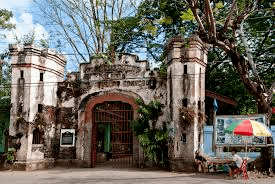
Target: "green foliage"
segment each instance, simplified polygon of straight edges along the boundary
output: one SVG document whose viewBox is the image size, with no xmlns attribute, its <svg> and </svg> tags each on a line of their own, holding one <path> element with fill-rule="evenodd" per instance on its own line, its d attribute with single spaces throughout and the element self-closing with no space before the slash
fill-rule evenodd
<svg viewBox="0 0 275 184">
<path fill-rule="evenodd" d="M 5 130 L 9 128 L 10 116 L 10 111 L 11 105 L 10 100 L 11 89 L 10 91 L 11 75 L 11 65 L 9 61 L 10 58 L 9 53 L 8 51 L 4 51 L 6 52 L 0 54 L 0 59 L 1 57 L 2 64 L 0 64 L 0 110 L 0 142 L 2 142 L 3 137 L 5 133 Z"/>
<path fill-rule="evenodd" d="M 44 48 L 49 48 L 49 42 L 45 39 L 40 39 L 40 46 Z"/>
<path fill-rule="evenodd" d="M 232 112 L 227 111 L 229 112 L 227 113 L 238 114 L 252 114 L 257 112 L 257 105 L 254 96 L 249 95 L 249 94 L 244 85 L 240 79 L 239 75 L 234 69 L 231 63 L 230 64 L 228 59 L 227 62 L 221 63 L 215 63 L 215 62 L 208 65 L 208 67 L 206 71 L 206 89 L 223 95 L 231 98 L 237 101 L 237 104 L 235 108 L 236 111 Z M 212 51 L 210 51 L 208 57 L 209 61 L 214 61 L 212 60 L 218 59 L 217 58 L 216 54 L 220 54 L 221 53 L 216 53 Z"/>
<path fill-rule="evenodd" d="M 164 16 L 164 17 L 160 19 L 159 23 L 162 25 L 171 25 L 173 22 L 172 18 L 169 16 Z"/>
<path fill-rule="evenodd" d="M 10 21 L 10 20 L 13 16 L 12 12 L 8 10 L 4 9 L 0 9 L 0 29 L 11 29 L 15 27 L 15 25 L 8 22 Z"/>
<path fill-rule="evenodd" d="M 10 102 L 10 99 L 11 101 L 10 96 L 6 96 L 2 97 L 0 95 L 0 112 L 1 110 L 4 111 L 8 111 L 8 113 L 11 107 Z"/>
<path fill-rule="evenodd" d="M 3 138 L 5 135 L 6 129 L 10 128 L 9 127 L 10 117 L 9 109 L 5 110 L 3 110 L 2 104 L 0 104 L 0 142 L 2 142 Z M 1 103 L 1 100 L 0 102 Z"/>
<path fill-rule="evenodd" d="M 84 62 L 90 62 L 91 57 L 95 54 L 108 53 L 111 55 L 112 63 L 114 60 L 115 52 L 126 52 L 126 49 L 132 49 L 134 48 L 126 47 L 127 41 L 132 39 L 132 35 L 137 33 L 133 32 L 133 30 L 137 25 L 139 20 L 132 17 L 135 15 L 137 6 L 140 2 L 133 1 L 109 0 L 96 0 L 98 1 L 90 0 L 91 1 L 83 0 L 33 0 L 34 4 L 39 8 L 41 17 L 47 20 L 52 30 L 55 30 L 49 35 L 56 35 L 63 43 L 67 43 L 61 48 L 67 52 L 73 52 L 76 54 L 69 58 L 78 64 L 79 61 Z"/>
<path fill-rule="evenodd" d="M 0 70 L 0 111 L 8 111 L 9 113 L 10 107 L 10 96 L 11 90 L 10 92 L 11 74 L 11 65 L 9 61 L 10 58 L 9 53 L 10 52 L 6 51 L 5 52 L 0 54 L 0 58 L 2 61 L 3 62 L 1 66 L 0 64 L 1 69 Z"/>
<path fill-rule="evenodd" d="M 28 45 L 33 44 L 35 40 L 35 31 L 33 30 L 28 33 L 19 38 L 18 36 L 17 38 L 17 35 L 14 36 L 16 40 L 17 44 L 21 44 L 25 46 Z"/>
<path fill-rule="evenodd" d="M 119 25 L 126 28 L 121 32 L 124 33 L 127 29 L 128 33 L 127 34 L 120 36 L 121 40 L 119 43 L 117 48 L 121 49 L 122 47 L 125 51 L 134 52 L 139 52 L 142 48 L 143 52 L 146 49 L 147 59 L 156 62 L 162 62 L 163 43 L 170 37 L 174 35 L 181 34 L 187 34 L 193 29 L 194 21 L 183 21 L 181 17 L 183 12 L 187 11 L 188 7 L 185 2 L 178 1 L 172 0 L 161 0 L 157 1 L 153 0 L 147 0 L 142 2 L 138 8 L 137 13 L 135 17 L 129 17 L 128 19 L 132 20 L 132 23 L 126 22 Z"/>
<path fill-rule="evenodd" d="M 100 53 L 98 54 L 94 54 L 92 57 L 92 59 L 103 59 L 107 61 L 109 59 L 109 55 L 105 53 Z"/>
<path fill-rule="evenodd" d="M 268 89 L 274 81 L 275 76 L 274 53 L 275 53 L 274 42 L 275 37 L 274 30 L 275 26 L 274 9 L 271 2 L 267 1 L 259 1 L 256 8 L 256 11 L 250 13 L 250 15 L 244 23 L 244 35 L 248 41 L 249 45 L 249 50 L 252 54 L 254 63 L 261 79 Z M 219 49 L 216 49 L 209 52 L 208 59 L 210 63 L 215 60 L 219 63 L 212 63 L 208 65 L 206 84 L 207 89 L 224 95 L 230 97 L 238 102 L 236 107 L 237 113 L 244 114 L 257 113 L 257 102 L 254 96 L 249 95 L 249 91 L 247 91 L 243 81 L 240 80 L 240 76 L 233 67 L 231 63 L 230 55 L 227 55 Z M 215 8 L 213 9 L 215 18 L 217 22 L 217 31 L 222 31 L 225 18 L 230 7 L 230 1 L 227 7 L 220 2 L 215 4 Z M 239 54 L 244 56 L 247 54 L 244 46 L 240 39 L 236 39 L 236 50 Z M 239 0 L 237 1 L 238 11 L 240 11 L 244 9 L 250 1 Z M 226 35 L 230 40 L 234 40 L 231 27 L 226 33 Z M 259 82 L 253 77 L 255 76 L 249 74 L 249 78 L 254 84 Z M 247 62 L 246 70 L 251 74 L 252 74 L 251 67 Z M 233 14 L 233 19 L 237 17 Z M 230 63 L 221 63 L 225 61 Z"/>
<path fill-rule="evenodd" d="M 162 79 L 166 79 L 167 77 L 167 64 L 166 63 L 162 63 L 158 70 L 158 74 Z"/>
<path fill-rule="evenodd" d="M 140 117 L 132 123 L 132 126 L 135 134 L 138 138 L 140 144 L 143 148 L 145 154 L 148 159 L 152 161 L 157 165 L 164 163 L 166 158 L 165 153 L 165 148 L 167 141 L 168 137 L 168 133 L 166 129 L 166 127 L 164 127 L 160 130 L 155 127 L 159 116 L 162 115 L 162 105 L 159 101 L 155 100 L 150 101 L 146 106 L 141 99 L 136 99 L 136 103 L 141 107 L 138 110 Z"/>
<path fill-rule="evenodd" d="M 220 9 L 224 8 L 224 4 L 222 2 L 218 2 L 216 5 L 217 10 L 218 9 Z"/>
<path fill-rule="evenodd" d="M 15 159 L 15 155 L 14 157 L 16 149 L 14 148 L 8 148 L 8 152 L 7 159 L 9 161 L 14 161 Z"/>
<path fill-rule="evenodd" d="M 272 9 L 272 4 L 268 1 L 261 1 L 258 6 L 263 11 L 256 11 L 252 13 L 249 17 L 246 22 L 246 33 L 245 35 L 249 41 L 249 46 L 252 52 L 254 61 L 257 65 L 257 69 L 262 80 L 263 80 L 267 87 L 270 87 L 274 81 L 275 77 L 275 71 L 274 58 L 275 50 L 274 43 L 275 35 L 274 33 L 275 27 L 274 6 Z"/>
<path fill-rule="evenodd" d="M 186 11 L 181 13 L 183 14 L 180 16 L 182 19 L 183 20 L 187 20 L 191 21 L 195 19 L 193 14 L 190 8 Z"/>
<path fill-rule="evenodd" d="M 162 162 L 164 161 L 163 154 L 164 148 L 168 138 L 168 133 L 167 131 L 151 130 L 146 130 L 143 134 L 139 135 L 138 138 L 140 144 L 143 148 L 145 152 L 145 154 L 148 158 L 150 160 L 155 162 L 156 163 Z"/>
<path fill-rule="evenodd" d="M 11 74 L 11 65 L 9 59 L 10 59 L 9 52 L 10 51 L 5 51 L 2 53 L 0 53 L 0 59 L 2 63 L 0 65 L 1 69 L 0 67 L 0 110 L 3 109 L 9 109 L 9 106 L 10 100 L 8 97 L 10 96 L 10 92 Z"/>
</svg>

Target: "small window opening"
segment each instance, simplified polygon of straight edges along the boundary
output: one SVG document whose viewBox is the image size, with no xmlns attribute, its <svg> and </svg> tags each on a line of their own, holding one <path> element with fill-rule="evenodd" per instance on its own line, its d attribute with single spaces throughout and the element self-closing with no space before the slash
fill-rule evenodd
<svg viewBox="0 0 275 184">
<path fill-rule="evenodd" d="M 40 81 L 43 81 L 43 73 L 40 73 Z"/>
<path fill-rule="evenodd" d="M 22 113 L 23 111 L 23 103 L 20 103 L 18 107 L 18 113 Z"/>
<path fill-rule="evenodd" d="M 198 104 L 198 110 L 201 110 L 201 101 L 199 99 Z"/>
<path fill-rule="evenodd" d="M 187 74 L 187 65 L 184 65 L 184 74 Z"/>
<path fill-rule="evenodd" d="M 183 103 L 183 107 L 187 107 L 188 103 L 188 99 L 187 98 L 183 98 L 182 103 Z"/>
<path fill-rule="evenodd" d="M 186 143 L 186 134 L 184 132 L 181 136 L 181 143 Z"/>
<path fill-rule="evenodd" d="M 38 104 L 38 113 L 42 113 L 43 108 L 42 104 Z"/>
<path fill-rule="evenodd" d="M 42 134 L 37 127 L 33 132 L 33 140 L 32 144 L 42 144 Z"/>
<path fill-rule="evenodd" d="M 20 72 L 20 77 L 23 78 L 24 78 L 24 71 L 22 69 Z"/>
</svg>

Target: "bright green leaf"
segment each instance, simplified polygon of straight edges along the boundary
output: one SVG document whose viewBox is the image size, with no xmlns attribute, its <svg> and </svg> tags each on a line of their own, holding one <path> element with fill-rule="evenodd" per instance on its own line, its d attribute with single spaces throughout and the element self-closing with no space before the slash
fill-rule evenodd
<svg viewBox="0 0 275 184">
<path fill-rule="evenodd" d="M 180 12 L 183 14 L 180 16 L 182 20 L 190 20 L 191 21 L 195 19 L 193 13 L 190 8 L 186 11 L 184 12 Z"/>
</svg>

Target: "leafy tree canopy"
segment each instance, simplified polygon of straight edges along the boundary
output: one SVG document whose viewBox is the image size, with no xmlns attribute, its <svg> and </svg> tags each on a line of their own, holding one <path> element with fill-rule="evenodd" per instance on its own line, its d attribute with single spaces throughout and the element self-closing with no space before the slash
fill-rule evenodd
<svg viewBox="0 0 275 184">
<path fill-rule="evenodd" d="M 117 0 L 57 0 L 33 0 L 39 9 L 42 17 L 46 22 L 48 26 L 57 37 L 61 40 L 62 44 L 66 46 L 66 51 L 70 53 L 75 62 L 89 62 L 94 55 L 98 55 L 104 53 L 109 53 L 110 59 L 113 60 L 117 51 L 117 43 L 119 36 L 116 34 L 127 34 L 121 36 L 123 37 L 129 34 L 126 32 L 119 31 L 134 25 L 136 21 L 129 21 L 130 17 L 135 15 L 136 10 L 139 0 L 138 2 L 130 0 L 125 1 Z M 123 26 L 120 23 L 123 18 L 125 20 Z M 122 48 L 119 52 L 123 52 Z M 120 24 L 121 26 L 116 26 Z"/>
<path fill-rule="evenodd" d="M 10 24 L 10 20 L 13 16 L 13 13 L 11 11 L 4 9 L 0 9 L 0 29 L 10 29 L 15 27 L 15 25 L 11 23 Z"/>
<path fill-rule="evenodd" d="M 254 0 L 248 1 L 244 0 L 222 1 L 217 1 L 203 0 L 199 1 L 193 0 L 187 0 L 188 4 L 197 22 L 196 32 L 204 42 L 211 44 L 222 51 L 220 54 L 221 58 L 228 57 L 232 63 L 233 68 L 237 71 L 242 82 L 249 93 L 254 96 L 258 105 L 258 113 L 267 113 L 269 119 L 271 116 L 271 110 L 270 106 L 273 89 L 275 85 L 274 77 L 274 53 L 275 51 L 272 42 L 274 39 L 274 4 L 269 1 Z"/>
</svg>

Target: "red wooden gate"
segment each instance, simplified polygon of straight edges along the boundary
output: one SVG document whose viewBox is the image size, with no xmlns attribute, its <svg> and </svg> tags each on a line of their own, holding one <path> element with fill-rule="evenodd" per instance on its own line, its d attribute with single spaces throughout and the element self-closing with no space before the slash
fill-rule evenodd
<svg viewBox="0 0 275 184">
<path fill-rule="evenodd" d="M 109 159 L 112 163 L 112 167 L 117 167 L 121 168 L 124 167 L 128 168 L 133 167 L 133 135 L 132 131 L 130 127 L 130 123 L 133 119 L 134 111 L 131 105 L 118 101 L 107 101 L 100 104 L 97 104 L 93 112 L 94 121 L 97 125 L 97 150 L 103 152 L 104 152 L 108 155 Z M 110 141 L 110 143 L 107 142 Z"/>
</svg>

